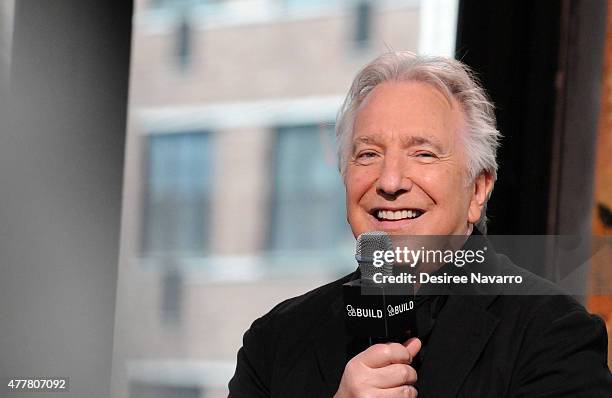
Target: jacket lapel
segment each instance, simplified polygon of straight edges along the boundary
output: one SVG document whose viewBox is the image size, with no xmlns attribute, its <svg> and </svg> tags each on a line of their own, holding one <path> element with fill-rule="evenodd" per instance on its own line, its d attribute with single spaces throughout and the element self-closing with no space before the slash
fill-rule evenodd
<svg viewBox="0 0 612 398">
<path fill-rule="evenodd" d="M 433 332 L 428 343 L 426 356 L 418 372 L 418 381 L 416 386 L 420 397 L 455 397 L 464 381 L 499 323 L 499 319 L 485 309 L 497 296 L 457 296 L 451 295 L 440 314 Z"/>
<path fill-rule="evenodd" d="M 498 317 L 488 311 L 488 307 L 501 294 L 497 284 L 483 285 L 467 283 L 448 286 L 448 300 L 439 315 L 435 326 L 427 345 L 427 352 L 418 374 L 417 389 L 421 397 L 455 397 L 486 345 L 500 321 Z M 484 263 L 475 263 L 465 267 L 453 267 L 453 273 L 469 277 L 471 272 L 493 275 L 499 274 L 498 257 L 489 241 L 477 232 L 466 243 L 465 248 L 479 249 L 484 246 L 489 248 Z"/>
</svg>

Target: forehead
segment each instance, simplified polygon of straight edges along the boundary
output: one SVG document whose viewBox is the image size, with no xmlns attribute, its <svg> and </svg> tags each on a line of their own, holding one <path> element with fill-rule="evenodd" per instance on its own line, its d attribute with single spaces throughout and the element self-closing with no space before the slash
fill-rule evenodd
<svg viewBox="0 0 612 398">
<path fill-rule="evenodd" d="M 396 135 L 400 138 L 404 136 L 428 136 L 447 143 L 454 140 L 456 134 L 462 127 L 464 123 L 463 113 L 459 104 L 454 98 L 449 98 L 436 88 L 428 84 L 419 82 L 385 82 L 377 86 L 366 98 L 358 109 L 354 126 L 354 140 L 365 135 Z"/>
</svg>

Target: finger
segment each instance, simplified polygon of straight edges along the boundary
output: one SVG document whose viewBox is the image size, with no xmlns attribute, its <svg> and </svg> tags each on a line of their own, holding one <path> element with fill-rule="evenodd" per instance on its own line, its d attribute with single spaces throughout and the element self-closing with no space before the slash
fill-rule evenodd
<svg viewBox="0 0 612 398">
<path fill-rule="evenodd" d="M 412 358 L 413 358 L 417 355 L 420 350 L 422 346 L 421 342 L 418 338 L 414 337 L 404 342 L 405 343 L 403 345 L 407 348 L 410 353 Z"/>
<path fill-rule="evenodd" d="M 388 388 L 399 387 L 403 385 L 413 385 L 417 380 L 417 372 L 411 366 L 403 364 L 392 364 L 387 366 L 373 370 L 373 382 L 375 387 L 387 389 Z"/>
<path fill-rule="evenodd" d="M 412 362 L 413 356 L 410 351 L 410 350 L 401 344 L 397 343 L 390 343 L 386 344 L 376 344 L 370 347 L 358 355 L 360 360 L 367 366 L 371 368 L 378 368 L 393 364 L 408 364 Z"/>
<path fill-rule="evenodd" d="M 386 398 L 415 398 L 418 396 L 418 392 L 414 386 L 403 385 L 403 386 L 377 390 L 377 397 Z"/>
</svg>

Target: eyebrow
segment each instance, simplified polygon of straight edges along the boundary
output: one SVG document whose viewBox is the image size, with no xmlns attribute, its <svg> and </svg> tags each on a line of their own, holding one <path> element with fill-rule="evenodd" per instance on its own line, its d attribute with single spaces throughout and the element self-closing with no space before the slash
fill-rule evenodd
<svg viewBox="0 0 612 398">
<path fill-rule="evenodd" d="M 439 140 L 434 137 L 429 136 L 415 135 L 410 136 L 401 138 L 402 144 L 406 147 L 410 147 L 414 146 L 423 145 L 429 146 L 437 150 L 438 152 L 443 153 L 442 146 Z M 353 141 L 353 151 L 358 143 L 367 144 L 380 144 L 381 142 L 379 134 L 375 134 L 371 135 L 364 135 L 359 137 Z"/>
<path fill-rule="evenodd" d="M 403 144 L 407 147 L 417 146 L 420 145 L 424 145 L 432 147 L 441 153 L 443 152 L 441 144 L 439 140 L 434 137 L 412 136 L 401 139 Z"/>
</svg>

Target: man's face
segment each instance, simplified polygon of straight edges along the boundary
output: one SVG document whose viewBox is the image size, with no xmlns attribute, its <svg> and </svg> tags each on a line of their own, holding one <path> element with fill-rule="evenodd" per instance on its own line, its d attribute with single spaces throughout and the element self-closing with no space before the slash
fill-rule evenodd
<svg viewBox="0 0 612 398">
<path fill-rule="evenodd" d="M 464 133 L 465 125 L 463 113 L 456 101 L 449 102 L 441 92 L 429 85 L 418 82 L 386 82 L 377 86 L 368 96 L 359 109 L 355 122 L 345 178 L 348 221 L 355 236 L 368 231 L 384 231 L 390 234 L 417 235 L 436 235 L 465 234 L 468 230 L 468 223 L 475 223 L 479 218 L 485 195 L 482 177 L 470 183 L 467 174 L 467 159 L 459 135 Z"/>
</svg>

